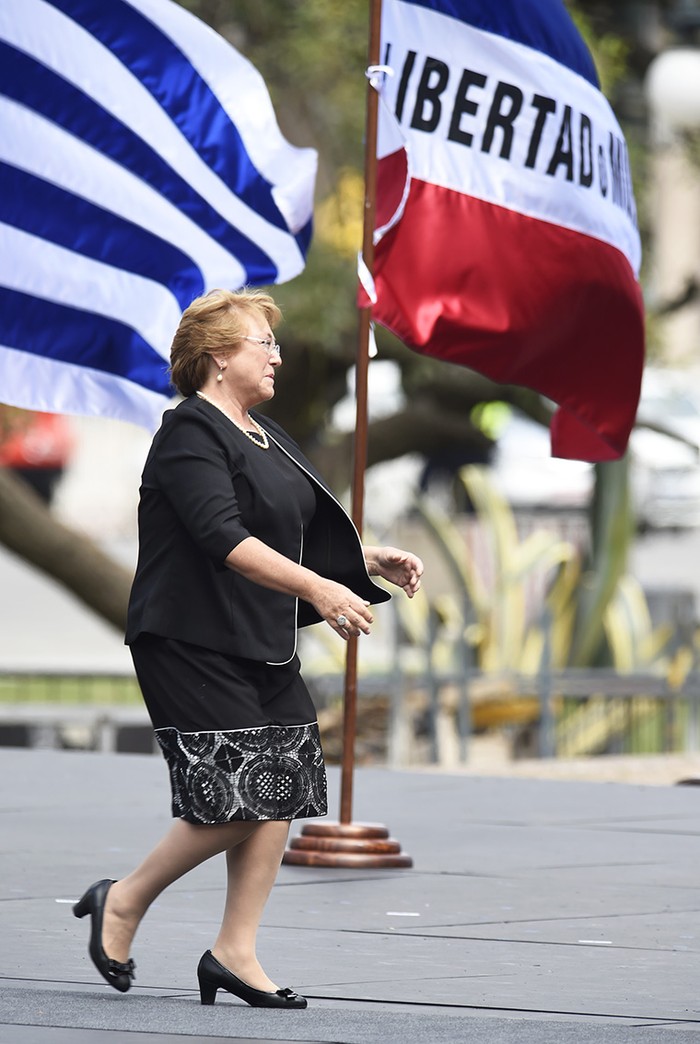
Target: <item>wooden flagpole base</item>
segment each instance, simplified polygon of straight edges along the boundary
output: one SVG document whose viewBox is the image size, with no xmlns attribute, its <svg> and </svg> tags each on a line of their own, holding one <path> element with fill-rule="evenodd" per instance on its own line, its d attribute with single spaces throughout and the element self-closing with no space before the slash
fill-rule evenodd
<svg viewBox="0 0 700 1044">
<path fill-rule="evenodd" d="M 292 839 L 283 857 L 283 863 L 293 865 L 338 867 L 387 868 L 411 867 L 414 863 L 410 856 L 402 852 L 399 842 L 389 837 L 389 831 L 383 825 L 363 823 L 311 822 L 303 827 L 301 834 Z"/>
</svg>

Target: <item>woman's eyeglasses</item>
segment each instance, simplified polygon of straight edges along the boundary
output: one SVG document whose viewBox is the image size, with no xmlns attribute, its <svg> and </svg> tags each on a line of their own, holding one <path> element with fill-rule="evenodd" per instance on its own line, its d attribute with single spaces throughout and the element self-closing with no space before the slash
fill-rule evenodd
<svg viewBox="0 0 700 1044">
<path fill-rule="evenodd" d="M 259 338 L 247 335 L 243 335 L 243 339 L 249 340 L 260 345 L 265 347 L 269 356 L 276 353 L 281 360 L 281 346 L 273 340 Z"/>
</svg>

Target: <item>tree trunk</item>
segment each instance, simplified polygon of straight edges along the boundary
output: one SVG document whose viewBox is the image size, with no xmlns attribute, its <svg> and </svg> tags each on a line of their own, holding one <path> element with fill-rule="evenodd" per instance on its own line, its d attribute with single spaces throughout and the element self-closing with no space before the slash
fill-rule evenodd
<svg viewBox="0 0 700 1044">
<path fill-rule="evenodd" d="M 127 605 L 132 576 L 131 571 L 116 563 L 85 535 L 69 528 L 58 521 L 29 486 L 6 469 L 0 467 L 0 543 L 63 585 L 90 608 L 120 631 L 125 630 Z"/>
<path fill-rule="evenodd" d="M 467 415 L 460 416 L 447 412 L 441 414 L 422 403 L 387 417 L 371 422 L 368 427 L 368 442 L 367 467 L 397 459 L 409 453 L 429 454 L 459 446 L 465 453 L 461 463 L 481 459 L 493 445 L 492 440 L 476 428 Z M 331 487 L 339 494 L 346 490 L 351 481 L 354 445 L 354 432 L 346 432 L 328 443 L 305 447 L 307 454 Z"/>
</svg>

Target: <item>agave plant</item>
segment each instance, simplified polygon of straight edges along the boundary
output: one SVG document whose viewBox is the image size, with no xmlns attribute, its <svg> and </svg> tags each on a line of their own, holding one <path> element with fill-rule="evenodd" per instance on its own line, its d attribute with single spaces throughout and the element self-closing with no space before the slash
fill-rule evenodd
<svg viewBox="0 0 700 1044">
<path fill-rule="evenodd" d="M 560 661 L 572 633 L 572 597 L 580 571 L 578 552 L 573 543 L 553 537 L 550 532 L 539 530 L 520 540 L 511 508 L 490 482 L 484 469 L 470 465 L 460 473 L 479 520 L 489 538 L 492 581 L 488 586 L 476 557 L 453 521 L 422 497 L 417 503 L 417 510 L 447 561 L 455 578 L 463 610 L 466 638 L 474 648 L 476 667 L 485 672 L 512 672 L 533 675 L 540 669 L 545 647 L 549 638 L 553 663 Z M 552 624 L 547 636 L 541 614 L 533 621 L 527 605 L 527 586 L 534 576 L 544 577 L 549 583 L 548 606 Z"/>
<path fill-rule="evenodd" d="M 485 583 L 483 554 L 480 559 L 455 523 L 426 499 L 419 499 L 416 508 L 450 568 L 456 584 L 449 633 L 473 649 L 473 664 L 485 675 L 531 675 L 572 667 L 590 667 L 599 661 L 601 648 L 618 673 L 647 670 L 665 674 L 671 686 L 679 689 L 696 660 L 692 649 L 679 649 L 670 659 L 667 652 L 672 626 L 653 627 L 645 597 L 637 580 L 625 572 L 628 540 L 625 463 L 615 463 L 607 472 L 594 502 L 592 550 L 587 552 L 541 528 L 521 539 L 512 510 L 492 485 L 485 470 L 471 465 L 459 474 L 475 509 L 479 526 L 488 536 L 491 583 Z M 559 712 L 557 747 L 559 753 L 578 754 L 600 749 L 606 739 L 619 734 L 626 720 L 622 704 L 600 698 L 565 706 L 558 698 L 551 709 Z M 536 720 L 540 713 L 536 700 L 512 697 L 473 707 L 474 722 L 494 725 Z M 639 701 L 634 715 L 652 718 L 659 710 L 653 701 Z M 527 603 L 526 590 L 535 587 L 542 592 L 541 604 L 533 610 Z M 461 609 L 461 624 L 455 625 L 454 614 Z"/>
</svg>

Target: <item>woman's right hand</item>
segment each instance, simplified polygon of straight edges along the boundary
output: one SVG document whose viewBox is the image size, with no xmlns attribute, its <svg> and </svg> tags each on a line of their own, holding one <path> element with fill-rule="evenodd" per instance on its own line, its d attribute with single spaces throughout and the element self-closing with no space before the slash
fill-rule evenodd
<svg viewBox="0 0 700 1044">
<path fill-rule="evenodd" d="M 319 577 L 308 599 L 322 618 L 346 641 L 352 636 L 358 636 L 362 633 L 369 634 L 373 617 L 368 604 L 347 587 L 334 581 Z"/>
<path fill-rule="evenodd" d="M 226 565 L 251 581 L 269 589 L 286 593 L 302 598 L 313 606 L 321 617 L 345 640 L 363 633 L 369 634 L 373 618 L 369 604 L 344 585 L 324 577 L 305 567 L 291 561 L 255 537 L 248 536 L 235 547 L 226 558 Z"/>
</svg>

